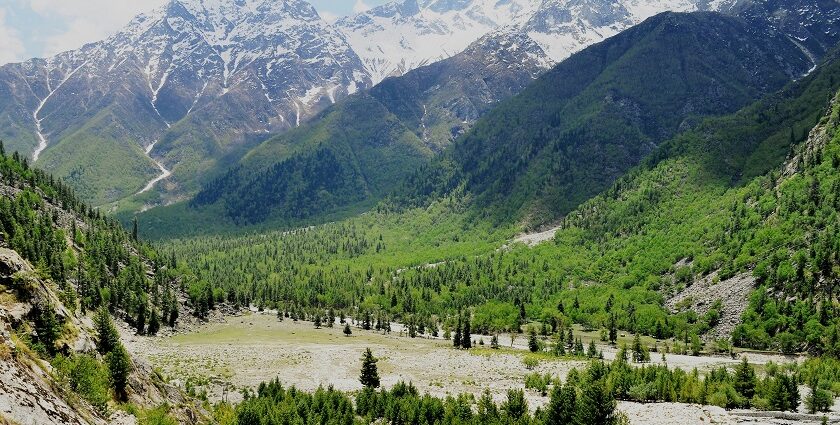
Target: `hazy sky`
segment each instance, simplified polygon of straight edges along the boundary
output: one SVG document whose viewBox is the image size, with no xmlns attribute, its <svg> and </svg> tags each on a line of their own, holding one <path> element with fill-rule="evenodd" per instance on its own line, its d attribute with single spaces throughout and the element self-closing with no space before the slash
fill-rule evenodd
<svg viewBox="0 0 840 425">
<path fill-rule="evenodd" d="M 100 40 L 122 28 L 131 18 L 139 13 L 150 10 L 162 4 L 168 0 L 0 0 L 0 64 L 24 60 L 29 58 L 50 56 L 56 53 L 77 48 L 85 43 Z M 386 2 L 388 0 L 310 0 L 324 18 L 330 20 Z"/>
</svg>

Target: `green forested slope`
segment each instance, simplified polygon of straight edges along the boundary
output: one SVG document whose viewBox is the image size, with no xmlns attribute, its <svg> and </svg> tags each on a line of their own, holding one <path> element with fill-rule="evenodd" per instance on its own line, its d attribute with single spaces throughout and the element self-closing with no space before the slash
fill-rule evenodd
<svg viewBox="0 0 840 425">
<path fill-rule="evenodd" d="M 69 187 L 40 170 L 31 168 L 17 153 L 6 155 L 0 147 L 0 237 L 8 246 L 34 265 L 41 274 L 55 282 L 63 292 L 64 302 L 71 309 L 92 310 L 102 306 L 140 328 L 154 316 L 158 323 L 177 319 L 176 272 L 168 265 L 172 259 L 160 257 L 150 246 L 138 242 L 116 222 L 80 201 Z"/>
<path fill-rule="evenodd" d="M 695 125 L 705 116 L 731 113 L 762 95 L 776 90 L 808 69 L 809 61 L 791 40 L 759 25 L 748 25 L 739 19 L 710 13 L 677 14 L 665 13 L 654 17 L 631 29 L 574 55 L 540 78 L 519 95 L 500 104 L 440 158 L 413 176 L 396 199 L 400 202 L 416 203 L 460 187 L 475 195 L 477 209 L 501 222 L 521 220 L 531 224 L 541 224 L 560 217 L 587 199 L 603 190 L 667 139 Z"/>
<path fill-rule="evenodd" d="M 249 155 L 240 166 L 211 182 L 192 200 L 191 206 L 195 208 L 220 203 L 225 216 L 241 224 L 259 223 L 272 216 L 279 219 L 294 220 L 332 212 L 339 208 L 368 199 L 372 196 L 382 197 L 406 171 L 415 169 L 433 154 L 411 130 L 374 98 L 366 94 L 361 94 L 330 109 L 315 123 L 266 142 Z"/>
<path fill-rule="evenodd" d="M 552 330 L 573 322 L 595 328 L 612 326 L 661 337 L 700 335 L 716 325 L 722 312 L 718 306 L 702 317 L 691 311 L 673 312 L 665 308 L 664 299 L 705 276 L 716 281 L 744 273 L 755 277 L 758 287 L 735 334 L 735 343 L 746 347 L 833 352 L 836 342 L 834 285 L 837 281 L 840 238 L 836 224 L 840 178 L 836 112 L 821 121 L 840 83 L 840 64 L 832 57 L 809 76 L 730 116 L 709 119 L 661 146 L 645 161 L 600 194 L 568 214 L 553 243 L 530 248 L 519 245 L 496 251 L 500 239 L 512 235 L 511 227 L 495 228 L 470 214 L 471 194 L 462 192 L 436 200 L 429 209 L 389 211 L 385 204 L 372 213 L 349 221 L 307 231 L 238 238 L 206 238 L 172 242 L 170 246 L 196 267 L 197 279 L 212 290 L 194 289 L 195 294 L 213 293 L 216 301 L 273 305 L 302 314 L 330 307 L 358 315 L 366 313 L 425 324 L 439 322 L 451 328 L 460 309 L 471 311 L 476 331 L 518 330 L 526 321 L 539 320 Z M 810 129 L 817 124 L 821 139 L 805 139 Z"/>
</svg>

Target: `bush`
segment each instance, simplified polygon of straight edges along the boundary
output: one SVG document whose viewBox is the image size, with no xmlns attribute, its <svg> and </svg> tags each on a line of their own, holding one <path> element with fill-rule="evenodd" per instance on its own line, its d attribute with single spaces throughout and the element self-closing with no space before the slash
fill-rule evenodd
<svg viewBox="0 0 840 425">
<path fill-rule="evenodd" d="M 59 380 L 67 383 L 72 390 L 101 412 L 105 411 L 109 398 L 109 377 L 107 369 L 95 357 L 85 354 L 79 354 L 68 358 L 60 354 L 55 357 L 52 364 L 58 375 Z"/>
</svg>

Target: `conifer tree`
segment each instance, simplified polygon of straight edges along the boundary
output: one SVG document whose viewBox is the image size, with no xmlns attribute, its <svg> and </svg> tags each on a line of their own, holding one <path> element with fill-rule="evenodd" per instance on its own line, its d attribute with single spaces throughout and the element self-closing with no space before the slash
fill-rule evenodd
<svg viewBox="0 0 840 425">
<path fill-rule="evenodd" d="M 599 356 L 597 348 L 594 339 L 590 341 L 587 351 L 587 357 L 593 359 L 598 357 Z"/>
<path fill-rule="evenodd" d="M 61 332 L 61 325 L 57 319 L 53 305 L 47 301 L 42 303 L 36 303 L 33 309 L 34 323 L 38 339 L 49 354 L 55 353 L 55 344 L 59 337 Z"/>
<path fill-rule="evenodd" d="M 547 424 L 566 425 L 574 424 L 576 408 L 576 389 L 569 383 L 563 387 L 558 383 L 552 390 L 548 407 L 547 408 Z"/>
<path fill-rule="evenodd" d="M 104 355 L 110 353 L 119 343 L 119 335 L 111 319 L 110 313 L 104 305 L 97 311 L 94 321 L 98 339 L 98 349 L 99 353 Z"/>
<path fill-rule="evenodd" d="M 566 355 L 565 344 L 563 337 L 562 330 L 555 335 L 553 347 L 553 354 L 558 357 Z"/>
<path fill-rule="evenodd" d="M 533 327 L 529 327 L 529 334 L 528 345 L 529 349 L 531 352 L 535 352 L 539 351 L 539 343 L 537 337 L 536 331 Z"/>
<path fill-rule="evenodd" d="M 112 387 L 114 391 L 116 399 L 121 401 L 126 399 L 126 391 L 128 380 L 128 376 L 131 371 L 131 361 L 127 352 L 120 342 L 119 342 L 107 356 L 107 361 Z"/>
<path fill-rule="evenodd" d="M 367 348 L 364 353 L 361 359 L 362 361 L 362 366 L 360 376 L 360 381 L 364 387 L 373 389 L 379 387 L 380 383 L 380 379 L 378 374 L 377 365 L 378 360 L 374 357 L 370 348 Z"/>
<path fill-rule="evenodd" d="M 145 331 L 146 319 L 146 304 L 145 300 L 141 300 L 138 307 L 137 318 L 135 324 L 136 329 L 138 335 L 143 335 Z"/>
<path fill-rule="evenodd" d="M 152 336 L 156 335 L 160 328 L 160 319 L 156 309 L 152 309 L 150 317 L 149 322 L 147 333 Z"/>
<path fill-rule="evenodd" d="M 465 349 L 470 349 L 472 346 L 470 320 L 469 313 L 465 316 L 463 329 L 461 337 L 462 341 L 460 346 Z"/>
<path fill-rule="evenodd" d="M 462 328 L 462 322 L 461 317 L 459 314 L 458 318 L 453 339 L 453 345 L 456 349 L 461 347 L 462 339 L 461 337 L 462 333 L 461 326 Z"/>
<path fill-rule="evenodd" d="M 756 375 L 752 366 L 748 362 L 748 360 L 745 356 L 735 371 L 735 376 L 734 389 L 748 401 L 752 399 L 755 394 L 756 380 Z"/>
<path fill-rule="evenodd" d="M 346 336 L 350 336 L 352 333 L 349 323 L 345 323 L 344 329 L 343 332 L 345 335 Z"/>
</svg>

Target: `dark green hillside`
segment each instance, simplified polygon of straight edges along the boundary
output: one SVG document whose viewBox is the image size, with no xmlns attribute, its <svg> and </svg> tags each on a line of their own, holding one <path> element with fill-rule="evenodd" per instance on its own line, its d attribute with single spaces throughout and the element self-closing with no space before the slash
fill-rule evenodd
<svg viewBox="0 0 840 425">
<path fill-rule="evenodd" d="M 606 188 L 664 141 L 699 122 L 701 117 L 733 112 L 764 94 L 775 91 L 808 70 L 810 62 L 797 46 L 785 37 L 735 18 L 711 13 L 664 13 L 571 57 L 540 78 L 519 95 L 502 103 L 448 150 L 442 157 L 410 179 L 406 193 L 397 197 L 401 201 L 415 202 L 447 192 L 461 185 L 476 197 L 477 205 L 499 221 L 524 219 L 531 224 L 541 224 L 563 215 L 585 200 Z"/>
<path fill-rule="evenodd" d="M 311 125 L 267 142 L 246 158 L 244 164 L 208 184 L 190 203 L 195 208 L 221 202 L 226 216 L 241 224 L 259 223 L 271 216 L 281 219 L 292 220 L 331 212 L 338 208 L 376 196 L 383 196 L 406 171 L 413 170 L 428 160 L 432 153 L 418 138 L 381 104 L 367 94 L 362 94 L 329 110 Z"/>
<path fill-rule="evenodd" d="M 300 128 L 266 141 L 246 155 L 235 168 L 205 185 L 190 204 L 193 210 L 220 212 L 224 217 L 239 224 L 255 224 L 271 219 L 287 224 L 313 217 L 321 218 L 349 208 L 371 205 L 396 188 L 397 183 L 428 161 L 431 156 L 445 147 L 497 102 L 521 91 L 546 65 L 536 62 L 530 52 L 539 48 L 531 41 L 501 40 L 488 37 L 475 43 L 465 51 L 452 57 L 409 72 L 403 76 L 387 79 L 371 89 L 343 100 Z"/>
<path fill-rule="evenodd" d="M 827 62 L 809 76 L 729 116 L 708 119 L 661 146 L 639 166 L 567 215 L 553 242 L 530 248 L 520 245 L 498 250 L 509 229 L 495 231 L 487 222 L 470 217 L 465 200 L 455 196 L 436 200 L 431 208 L 392 212 L 383 208 L 362 217 L 305 231 L 233 238 L 204 238 L 171 242 L 169 246 L 195 265 L 199 279 L 213 287 L 192 292 L 219 294 L 221 299 L 238 304 L 274 305 L 301 315 L 319 314 L 329 306 L 349 313 L 452 327 L 459 311 L 471 311 L 476 332 L 518 330 L 523 324 L 537 320 L 553 331 L 574 322 L 596 329 L 613 326 L 662 338 L 679 337 L 680 344 L 718 327 L 722 314 L 743 318 L 743 324 L 734 329 L 736 344 L 747 347 L 837 353 L 840 329 L 835 297 L 840 247 L 837 224 L 840 196 L 840 142 L 837 107 L 827 116 L 831 98 L 840 88 L 840 63 L 830 54 Z M 747 292 L 759 289 L 739 309 L 727 303 L 699 314 L 685 307 L 666 308 L 666 299 L 704 280 L 729 287 L 731 277 L 748 280 Z M 816 124 L 815 137 L 805 139 Z"/>
<path fill-rule="evenodd" d="M 106 217 L 79 200 L 69 186 L 38 169 L 33 169 L 16 153 L 7 156 L 0 145 L 0 245 L 6 245 L 34 265 L 40 275 L 53 281 L 61 290 L 64 304 L 74 311 L 78 308 L 87 311 L 103 306 L 132 324 L 147 323 L 153 315 L 160 321 L 177 318 L 176 275 L 169 258 L 162 258 L 149 246 L 138 242 L 114 220 Z"/>
</svg>

